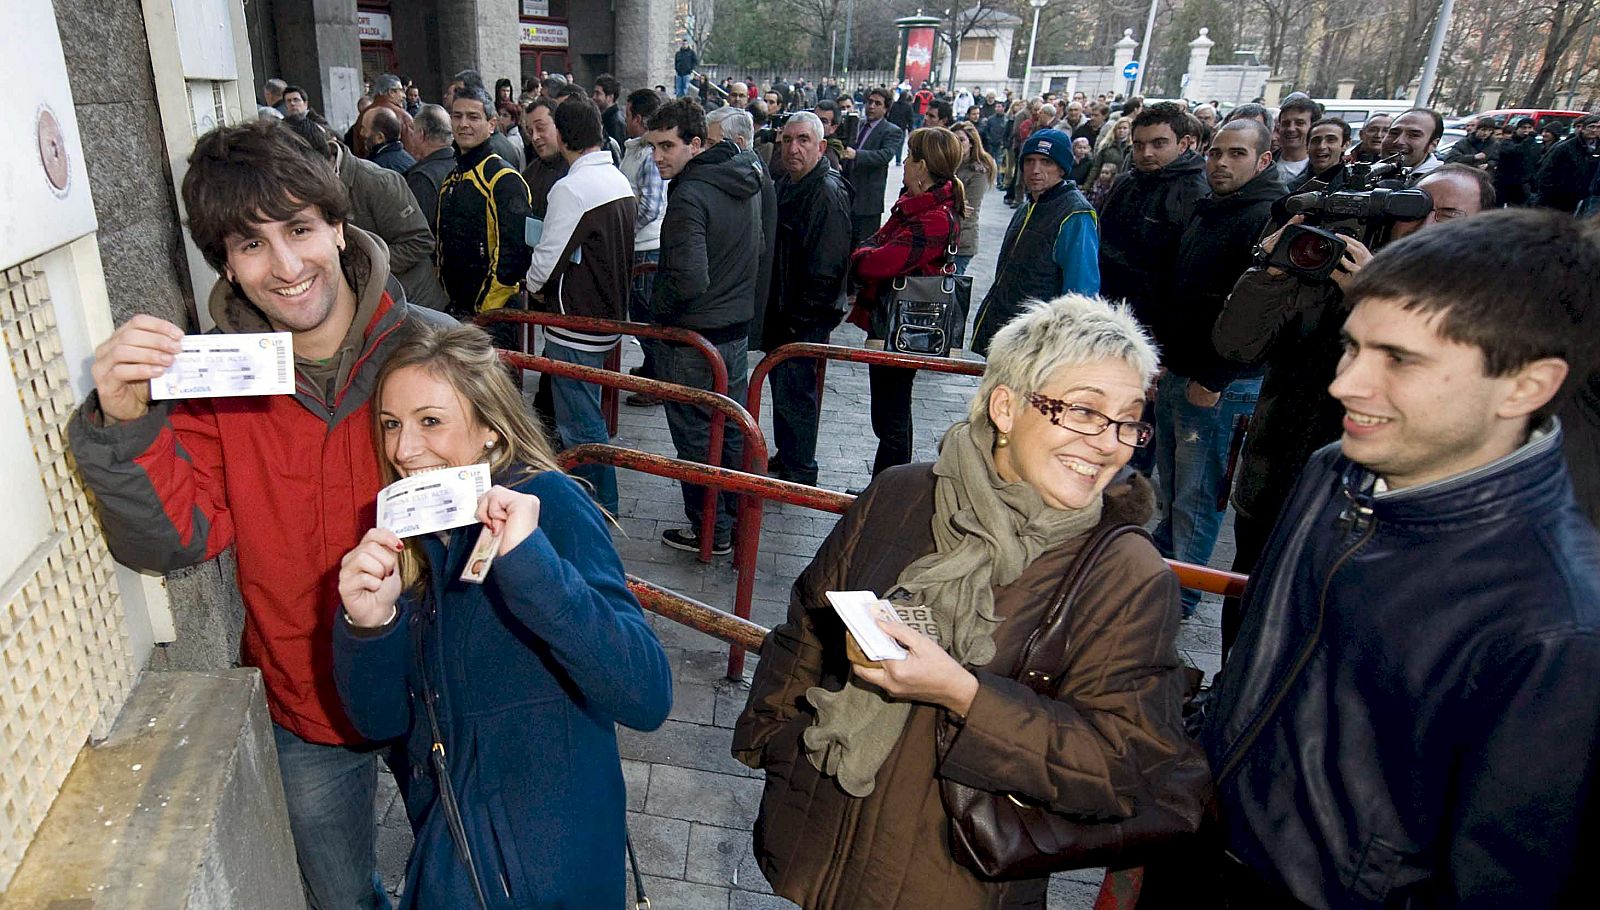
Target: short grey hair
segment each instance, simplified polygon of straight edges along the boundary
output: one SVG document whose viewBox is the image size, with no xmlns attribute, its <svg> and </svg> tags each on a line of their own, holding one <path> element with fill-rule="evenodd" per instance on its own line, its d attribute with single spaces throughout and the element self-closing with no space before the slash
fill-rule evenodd
<svg viewBox="0 0 1600 910">
<path fill-rule="evenodd" d="M 403 84 L 398 76 L 386 73 L 381 75 L 374 80 L 373 87 L 374 96 L 386 94 L 391 91 L 402 88 Z"/>
<path fill-rule="evenodd" d="M 451 100 L 452 111 L 455 100 L 470 99 L 478 102 L 482 105 L 486 119 L 494 119 L 496 115 L 494 99 L 482 85 L 475 85 L 468 84 L 457 90 Z"/>
<path fill-rule="evenodd" d="M 285 80 L 278 78 L 271 78 L 265 81 L 264 86 L 265 90 L 281 98 L 288 85 Z"/>
<path fill-rule="evenodd" d="M 712 125 L 719 125 L 723 138 L 731 140 L 742 148 L 750 148 L 753 142 L 754 134 L 753 120 L 749 113 L 735 106 L 727 105 L 708 113 L 705 118 L 708 130 Z M 738 141 L 742 138 L 743 142 Z"/>
<path fill-rule="evenodd" d="M 1058 368 L 1082 366 L 1106 359 L 1124 361 L 1137 372 L 1146 388 L 1157 377 L 1160 356 L 1152 339 L 1125 304 L 1112 304 L 1101 298 L 1070 294 L 1035 303 L 996 332 L 990 344 L 987 363 L 978 392 L 969 405 L 969 418 L 976 425 L 989 425 L 989 398 L 1000 384 L 1023 396 L 1040 390 Z"/>
<path fill-rule="evenodd" d="M 820 140 L 824 134 L 824 128 L 819 118 L 813 113 L 809 111 L 800 111 L 790 115 L 785 124 L 785 128 L 791 125 L 798 124 L 805 126 L 814 139 Z"/>
<path fill-rule="evenodd" d="M 422 105 L 413 122 L 419 136 L 430 143 L 442 143 L 449 144 L 453 139 L 453 131 L 448 112 L 440 105 L 429 103 Z"/>
</svg>

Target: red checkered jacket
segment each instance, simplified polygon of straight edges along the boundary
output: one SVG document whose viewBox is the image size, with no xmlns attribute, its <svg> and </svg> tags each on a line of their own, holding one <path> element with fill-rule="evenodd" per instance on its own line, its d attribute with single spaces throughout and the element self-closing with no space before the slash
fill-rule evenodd
<svg viewBox="0 0 1600 910">
<path fill-rule="evenodd" d="M 958 241 L 961 213 L 956 211 L 953 182 L 946 181 L 919 195 L 903 194 L 895 204 L 885 224 L 864 244 L 853 252 L 851 259 L 851 277 L 860 289 L 849 321 L 870 332 L 870 318 L 895 278 L 938 274 L 950 260 L 948 250 Z"/>
</svg>

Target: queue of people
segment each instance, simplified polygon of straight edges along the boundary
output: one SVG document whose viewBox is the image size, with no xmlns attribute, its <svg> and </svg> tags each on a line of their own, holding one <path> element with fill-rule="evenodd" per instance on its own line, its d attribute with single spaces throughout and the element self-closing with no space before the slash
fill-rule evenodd
<svg viewBox="0 0 1600 910">
<path fill-rule="evenodd" d="M 911 464 L 911 370 L 871 367 L 874 475 L 793 585 L 787 618 L 767 638 L 730 751 L 766 776 L 753 850 L 774 892 L 807 908 L 1042 907 L 1052 870 L 1143 865 L 1142 907 L 1576 906 L 1598 801 L 1594 744 L 1600 733 L 1600 544 L 1594 495 L 1600 244 L 1594 224 L 1554 211 L 1497 211 L 1491 176 L 1462 162 L 1425 168 L 1443 132 L 1437 113 L 1419 109 L 1393 117 L 1379 151 L 1404 162 L 1431 211 L 1387 227 L 1380 240 L 1346 239 L 1334 271 L 1310 281 L 1273 254 L 1304 221 L 1278 208 L 1290 179 L 1328 187 L 1316 109 L 1245 106 L 1210 121 L 1181 104 L 1038 103 L 1008 168 L 995 160 L 982 117 L 884 87 L 865 94 L 860 128 L 840 139 L 842 96 L 788 119 L 763 157 L 746 110 L 709 118 L 695 100 L 541 84 L 524 103 L 464 71 L 441 106 L 415 109 L 407 173 L 366 160 L 306 113 L 214 129 L 196 143 L 182 187 L 191 236 L 219 277 L 207 305 L 219 332 L 292 335 L 295 394 L 161 401 L 149 389 L 181 353 L 182 327 L 134 316 L 95 351 L 93 392 L 71 420 L 69 440 L 114 555 L 135 568 L 167 572 L 234 550 L 246 615 L 242 660 L 263 672 L 285 798 L 309 906 L 386 908 L 375 876 L 374 792 L 380 759 L 396 773 L 414 834 L 404 907 L 614 907 L 623 903 L 627 824 L 616 728 L 656 729 L 673 705 L 668 658 L 631 591 L 607 525 L 618 511 L 614 477 L 559 470 L 554 449 L 606 438 L 595 386 L 555 377 L 549 422 L 529 406 L 494 349 L 519 345 L 515 332 L 463 323 L 517 305 L 692 328 L 720 349 L 735 400 L 744 396 L 749 347 L 823 338 L 846 317 L 882 341 L 897 280 L 960 271 L 982 251 L 961 238 L 990 183 L 1004 172 L 1017 204 L 973 327 L 985 377 L 932 463 Z M 1249 423 L 1235 496 L 1246 590 L 1223 621 L 1229 653 L 1212 689 L 1197 696 L 1175 644 L 1190 603 L 1163 559 L 1208 561 L 1235 418 Z M 402 539 L 376 523 L 375 502 L 390 483 L 480 465 L 490 478 L 468 525 Z M 774 380 L 778 477 L 816 481 L 816 374 L 797 369 Z M 828 595 L 872 591 L 878 630 L 901 654 L 871 659 Z M 545 334 L 549 359 L 595 367 L 619 337 L 561 330 Z M 709 389 L 700 355 L 666 342 L 650 348 L 655 378 Z M 669 403 L 666 418 L 679 458 L 707 458 L 706 415 Z M 684 519 L 662 543 L 698 550 L 703 490 L 684 483 Z M 1127 165 L 1093 204 L 1074 178 L 1087 160 L 1093 176 Z M 731 550 L 732 497 L 720 497 L 712 551 Z M 883 219 L 889 161 L 904 152 L 903 188 Z M 372 114 L 371 152 L 393 158 L 386 118 Z M 889 114 L 903 100 L 923 119 L 906 133 Z M 726 435 L 721 464 L 740 464 L 737 435 Z M 630 271 L 641 260 L 659 266 L 643 287 Z"/>
</svg>

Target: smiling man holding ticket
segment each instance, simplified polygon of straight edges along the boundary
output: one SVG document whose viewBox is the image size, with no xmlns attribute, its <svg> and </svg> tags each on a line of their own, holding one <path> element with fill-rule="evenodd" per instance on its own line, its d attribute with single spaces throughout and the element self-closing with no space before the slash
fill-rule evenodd
<svg viewBox="0 0 1600 910">
<path fill-rule="evenodd" d="M 278 123 L 252 123 L 212 130 L 197 141 L 182 188 L 193 239 L 220 275 L 207 304 L 218 331 L 198 337 L 153 316 L 134 316 L 97 349 L 92 372 L 97 388 L 71 421 L 69 438 L 84 479 L 94 492 L 104 532 L 114 555 L 129 566 L 163 572 L 202 562 L 233 546 L 245 610 L 241 661 L 262 670 L 293 835 L 310 908 L 385 908 L 389 901 L 375 882 L 376 747 L 348 720 L 335 685 L 329 644 L 340 608 L 336 580 L 340 560 L 372 525 L 382 477 L 373 444 L 369 401 L 380 366 L 422 323 L 454 321 L 406 302 L 381 241 L 347 223 L 347 192 L 329 164 L 306 156 L 299 140 Z"/>
<path fill-rule="evenodd" d="M 665 653 L 631 592 L 601 512 L 581 487 L 561 471 L 544 436 L 480 328 L 465 326 L 424 334 L 394 353 L 379 378 L 376 420 L 389 484 L 380 494 L 377 524 L 343 560 L 338 582 L 344 610 L 333 636 L 339 690 L 357 727 L 373 739 L 405 738 L 413 765 L 433 773 L 413 778 L 403 797 L 416 835 L 405 884 L 403 908 L 621 908 L 624 902 L 625 796 L 615 725 L 650 731 L 663 723 L 671 705 L 671 678 Z"/>
</svg>

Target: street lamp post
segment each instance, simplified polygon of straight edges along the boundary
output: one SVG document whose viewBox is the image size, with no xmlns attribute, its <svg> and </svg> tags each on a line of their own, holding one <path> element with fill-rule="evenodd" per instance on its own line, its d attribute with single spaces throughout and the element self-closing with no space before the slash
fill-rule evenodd
<svg viewBox="0 0 1600 910">
<path fill-rule="evenodd" d="M 1147 71 L 1148 61 L 1153 35 L 1153 31 L 1159 0 L 1151 0 L 1149 12 L 1138 59 L 1139 67 L 1132 90 L 1132 94 L 1137 95 L 1141 94 L 1143 80 Z"/>
<path fill-rule="evenodd" d="M 1049 0 L 1028 0 L 1033 10 L 1033 21 L 1028 50 L 1027 61 L 1025 68 L 1024 80 L 1020 97 L 1025 101 L 1029 97 L 1028 92 L 1031 81 L 1035 47 L 1037 36 L 1040 14 L 1042 10 L 1047 4 Z"/>
</svg>

